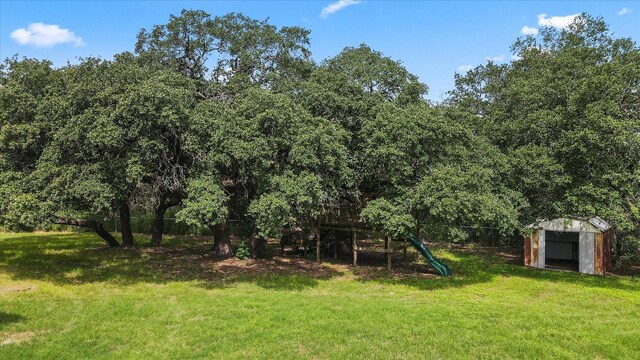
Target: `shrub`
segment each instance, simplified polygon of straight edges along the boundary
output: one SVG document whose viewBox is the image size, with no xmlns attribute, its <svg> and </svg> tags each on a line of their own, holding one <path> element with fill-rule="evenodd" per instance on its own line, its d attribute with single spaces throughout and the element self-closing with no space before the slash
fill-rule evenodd
<svg viewBox="0 0 640 360">
<path fill-rule="evenodd" d="M 250 256 L 249 246 L 247 242 L 243 241 L 238 247 L 236 254 L 237 257 L 242 260 L 247 260 Z"/>
</svg>

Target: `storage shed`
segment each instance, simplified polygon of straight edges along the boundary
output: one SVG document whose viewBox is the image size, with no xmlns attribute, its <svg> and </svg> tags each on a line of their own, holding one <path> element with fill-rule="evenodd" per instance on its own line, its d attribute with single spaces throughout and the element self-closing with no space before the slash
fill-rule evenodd
<svg viewBox="0 0 640 360">
<path fill-rule="evenodd" d="M 544 269 L 555 269 L 572 270 L 588 274 L 604 275 L 611 265 L 611 254 L 612 230 L 609 224 L 600 218 L 596 217 L 587 220 L 564 218 L 543 221 L 527 226 L 532 229 L 531 235 L 526 235 L 524 239 L 524 261 L 526 266 Z"/>
</svg>

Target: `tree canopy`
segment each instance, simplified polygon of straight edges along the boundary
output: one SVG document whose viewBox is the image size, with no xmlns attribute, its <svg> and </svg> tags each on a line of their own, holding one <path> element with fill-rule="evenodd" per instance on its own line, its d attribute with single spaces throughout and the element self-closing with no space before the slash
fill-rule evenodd
<svg viewBox="0 0 640 360">
<path fill-rule="evenodd" d="M 522 222 L 529 222 L 539 218 L 570 214 L 587 217 L 598 215 L 611 222 L 618 235 L 617 249 L 619 254 L 638 246 L 640 225 L 638 176 L 640 167 L 640 48 L 630 39 L 613 37 L 603 20 L 582 14 L 566 29 L 542 28 L 539 35 L 517 39 L 512 48 L 518 59 L 509 64 L 498 66 L 490 63 L 472 70 L 464 76 L 458 76 L 456 89 L 452 93 L 452 104 L 478 116 L 478 128 L 507 155 L 513 169 L 510 187 L 526 196 L 530 205 L 522 210 Z"/>
<path fill-rule="evenodd" d="M 164 23 L 138 32 L 135 53 L 116 54 L 113 60 L 89 58 L 56 69 L 48 60 L 8 58 L 0 69 L 0 226 L 12 229 L 48 228 L 55 223 L 93 228 L 111 246 L 134 244 L 129 219 L 131 210 L 154 213 L 152 244 L 161 245 L 165 212 L 176 205 L 178 221 L 213 230 L 215 253 L 230 256 L 229 221 L 241 220 L 248 224 L 254 256 L 268 237 L 280 237 L 286 228 L 304 228 L 311 237 L 321 212 L 338 206 L 357 210 L 357 215 L 395 238 L 413 230 L 433 240 L 459 241 L 488 227 L 505 239 L 520 233 L 524 225 L 539 219 L 560 216 L 602 216 L 616 229 L 616 253 L 620 258 L 635 256 L 640 241 L 640 48 L 630 39 L 614 37 L 603 20 L 582 14 L 567 28 L 542 27 L 538 35 L 516 39 L 512 47 L 514 60 L 506 64 L 487 63 L 455 76 L 456 85 L 445 102 L 434 105 L 424 98 L 429 88 L 401 63 L 362 43 L 316 64 L 311 58 L 309 30 L 298 27 L 280 27 L 236 13 L 216 16 L 197 10 L 184 10 Z M 117 214 L 123 223 L 120 242 L 102 227 L 104 218 Z"/>
</svg>

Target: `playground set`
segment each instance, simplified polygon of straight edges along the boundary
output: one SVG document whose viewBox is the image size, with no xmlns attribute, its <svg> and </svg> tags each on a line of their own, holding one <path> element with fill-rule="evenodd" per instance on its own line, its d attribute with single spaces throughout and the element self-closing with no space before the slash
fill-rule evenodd
<svg viewBox="0 0 640 360">
<path fill-rule="evenodd" d="M 349 250 L 352 254 L 353 266 L 358 266 L 358 255 L 366 249 L 359 244 L 358 234 L 366 234 L 368 238 L 372 236 L 384 238 L 384 249 L 387 270 L 391 270 L 393 254 L 399 250 L 403 250 L 405 258 L 408 245 L 417 249 L 421 256 L 443 276 L 453 275 L 451 269 L 443 262 L 434 256 L 426 244 L 415 234 L 408 233 L 400 239 L 395 239 L 366 223 L 363 219 L 356 216 L 357 212 L 351 209 L 339 208 L 332 208 L 322 212 L 317 224 L 317 235 L 315 239 L 316 260 L 320 262 L 323 245 L 328 246 L 333 249 L 333 256 L 337 259 L 338 249 L 341 244 L 349 244 Z M 403 242 L 400 246 L 393 246 L 394 242 Z"/>
</svg>

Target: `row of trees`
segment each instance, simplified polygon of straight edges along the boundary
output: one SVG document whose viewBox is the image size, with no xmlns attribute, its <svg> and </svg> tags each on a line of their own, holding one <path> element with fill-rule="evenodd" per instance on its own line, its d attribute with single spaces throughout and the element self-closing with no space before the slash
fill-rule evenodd
<svg viewBox="0 0 640 360">
<path fill-rule="evenodd" d="M 177 218 L 185 223 L 213 229 L 216 254 L 231 255 L 227 225 L 230 219 L 245 219 L 252 225 L 252 248 L 258 253 L 264 238 L 280 236 L 284 227 L 313 225 L 323 208 L 344 205 L 361 210 L 360 215 L 396 237 L 419 226 L 430 238 L 454 241 L 466 235 L 461 226 L 474 228 L 493 227 L 506 238 L 537 218 L 560 215 L 601 216 L 612 222 L 617 232 L 617 255 L 633 254 L 640 241 L 640 50 L 632 40 L 613 38 L 603 21 L 583 14 L 567 29 L 544 28 L 538 37 L 519 38 L 512 48 L 517 59 L 508 64 L 488 63 L 456 77 L 456 86 L 446 103 L 435 105 L 423 100 L 428 88 L 401 64 L 362 44 L 317 64 L 311 60 L 309 30 L 297 27 L 278 27 L 234 13 L 215 17 L 201 11 L 184 11 L 167 22 L 139 33 L 135 53 L 117 54 L 112 61 L 90 58 L 57 69 L 48 61 L 11 58 L 3 64 L 0 80 L 0 225 L 16 230 L 62 224 L 93 228 L 110 246 L 133 245 L 129 214 L 132 208 L 154 212 L 152 244 L 161 245 L 164 214 L 169 207 L 180 206 Z M 118 213 L 122 226 L 120 242 L 103 228 L 100 217 Z"/>
</svg>

